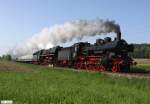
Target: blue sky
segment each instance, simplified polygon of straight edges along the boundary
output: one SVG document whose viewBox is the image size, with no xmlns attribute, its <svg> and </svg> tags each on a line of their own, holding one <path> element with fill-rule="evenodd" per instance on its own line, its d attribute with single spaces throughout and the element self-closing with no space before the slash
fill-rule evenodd
<svg viewBox="0 0 150 104">
<path fill-rule="evenodd" d="M 7 51 L 9 49 L 13 47 L 17 44 L 29 38 L 34 34 L 39 32 L 45 27 L 53 26 L 55 24 L 62 24 L 67 21 L 69 21 L 81 19 L 96 19 L 94 18 L 107 19 L 114 20 L 118 23 L 120 24 L 123 36 L 128 42 L 133 43 L 150 43 L 150 5 L 149 7 L 150 1 L 148 0 L 0 0 L 0 55 Z M 87 38 L 87 41 L 89 41 L 93 42 L 98 37 L 96 37 L 89 40 Z"/>
</svg>

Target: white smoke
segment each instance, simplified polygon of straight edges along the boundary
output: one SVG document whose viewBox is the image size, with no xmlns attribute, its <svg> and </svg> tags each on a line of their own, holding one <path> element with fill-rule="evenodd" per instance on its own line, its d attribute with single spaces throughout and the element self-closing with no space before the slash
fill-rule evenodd
<svg viewBox="0 0 150 104">
<path fill-rule="evenodd" d="M 74 39 L 81 39 L 85 36 L 92 36 L 104 34 L 112 32 L 120 32 L 120 26 L 113 21 L 107 20 L 96 19 L 94 20 L 80 20 L 71 22 L 67 22 L 61 25 L 55 25 L 51 27 L 47 27 L 42 30 L 38 33 L 34 35 L 29 39 L 22 43 L 16 46 L 14 50 L 13 51 L 13 55 L 18 57 L 19 56 L 30 54 L 31 54 L 36 51 L 41 49 L 50 48 L 59 44 L 68 42 Z"/>
</svg>

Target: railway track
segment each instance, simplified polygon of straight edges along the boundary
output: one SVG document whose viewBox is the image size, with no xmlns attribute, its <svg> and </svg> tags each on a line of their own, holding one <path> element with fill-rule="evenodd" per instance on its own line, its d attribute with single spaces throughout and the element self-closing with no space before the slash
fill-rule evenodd
<svg viewBox="0 0 150 104">
<path fill-rule="evenodd" d="M 100 72 L 106 75 L 117 76 L 121 77 L 134 78 L 143 78 L 150 79 L 150 72 L 138 73 L 124 73 L 122 72 L 118 73 L 114 73 L 106 71 L 104 72 Z"/>
<path fill-rule="evenodd" d="M 141 78 L 139 79 L 143 78 L 146 79 L 150 79 L 150 71 L 148 72 L 127 72 L 129 73 L 125 72 L 127 73 L 123 72 L 119 72 L 115 73 L 108 71 L 102 71 L 99 73 L 105 74 L 103 75 L 116 76 L 122 77 L 133 78 Z M 65 70 L 70 70 L 78 72 L 99 72 L 97 71 L 87 70 L 77 69 L 79 70 L 66 68 L 65 69 L 62 67 L 59 68 L 63 68 Z"/>
</svg>

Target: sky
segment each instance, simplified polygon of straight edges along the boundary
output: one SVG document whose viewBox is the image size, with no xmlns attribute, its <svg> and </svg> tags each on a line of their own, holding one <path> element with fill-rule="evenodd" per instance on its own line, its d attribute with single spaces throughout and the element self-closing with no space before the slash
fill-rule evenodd
<svg viewBox="0 0 150 104">
<path fill-rule="evenodd" d="M 148 0 L 0 0 L 0 55 L 4 54 L 5 53 L 9 50 L 16 46 L 18 44 L 30 38 L 36 33 L 40 32 L 43 28 L 52 26 L 56 24 L 62 24 L 68 21 L 72 21 L 82 19 L 86 19 L 90 20 L 98 18 L 106 20 L 108 19 L 110 20 L 114 20 L 120 25 L 122 33 L 122 37 L 130 43 L 150 43 L 150 11 L 150 5 L 149 7 L 150 1 Z M 84 38 L 83 41 L 87 41 L 94 42 L 96 38 L 100 38 L 98 37 L 95 37 L 91 38 Z M 72 43 L 68 43 L 69 45 Z"/>
</svg>

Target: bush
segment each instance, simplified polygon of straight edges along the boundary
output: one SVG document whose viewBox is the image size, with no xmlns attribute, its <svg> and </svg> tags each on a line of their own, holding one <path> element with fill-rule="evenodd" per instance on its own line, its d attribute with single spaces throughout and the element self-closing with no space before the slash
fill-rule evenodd
<svg viewBox="0 0 150 104">
<path fill-rule="evenodd" d="M 7 55 L 3 55 L 2 58 L 2 59 L 10 61 L 12 58 L 10 54 L 5 54 Z"/>
</svg>

